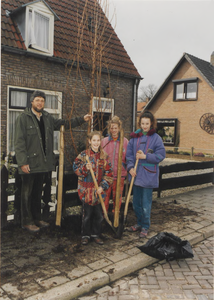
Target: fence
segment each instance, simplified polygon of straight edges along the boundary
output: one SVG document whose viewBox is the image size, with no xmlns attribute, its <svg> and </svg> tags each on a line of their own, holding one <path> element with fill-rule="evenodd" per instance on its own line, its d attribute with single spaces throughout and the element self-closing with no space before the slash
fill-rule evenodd
<svg viewBox="0 0 214 300">
<path fill-rule="evenodd" d="M 214 155 L 214 149 L 205 149 L 201 148 L 187 147 L 175 147 L 165 146 L 166 152 L 170 154 L 180 154 L 189 155 L 191 159 L 195 156 L 213 157 Z"/>
<path fill-rule="evenodd" d="M 165 166 L 160 166 L 160 181 L 159 188 L 154 190 L 158 192 L 158 197 L 160 197 L 162 191 L 184 187 L 204 184 L 206 183 L 210 183 L 214 184 L 214 161 L 208 161 L 206 162 L 193 162 L 181 163 Z M 9 179 L 9 173 L 6 167 L 4 165 L 1 169 L 1 223 L 2 227 L 7 225 L 8 221 L 14 221 L 18 223 L 21 221 L 16 219 L 16 212 L 20 210 L 20 191 L 21 183 L 16 171 L 15 178 Z M 57 172 L 53 172 L 51 177 L 51 173 L 46 175 L 42 200 L 43 202 L 43 212 L 55 211 L 57 203 Z M 77 176 L 68 172 L 64 173 L 63 182 L 63 208 L 67 207 L 80 205 L 81 203 L 78 197 L 77 188 Z M 183 172 L 181 176 L 177 176 L 179 172 L 193 171 L 194 170 L 204 170 L 202 174 L 193 174 L 185 176 Z M 56 180 L 56 186 L 51 185 L 54 177 Z M 11 205 L 14 209 L 8 209 Z M 17 217 L 21 217 L 19 213 Z"/>
</svg>

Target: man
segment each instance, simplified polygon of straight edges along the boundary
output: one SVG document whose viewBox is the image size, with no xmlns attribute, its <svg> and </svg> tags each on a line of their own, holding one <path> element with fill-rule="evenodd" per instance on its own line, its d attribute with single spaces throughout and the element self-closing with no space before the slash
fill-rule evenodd
<svg viewBox="0 0 214 300">
<path fill-rule="evenodd" d="M 113 171 L 113 185 L 106 191 L 106 195 L 105 202 L 106 209 L 108 212 L 109 206 L 109 202 L 112 191 L 113 203 L 113 208 L 112 212 L 114 213 L 115 207 L 116 192 L 117 182 L 118 160 L 119 151 L 120 137 L 120 131 L 122 127 L 122 122 L 119 118 L 118 116 L 114 116 L 109 122 L 108 120 L 108 130 L 109 136 L 105 137 L 101 142 L 101 145 L 103 149 L 109 156 Z M 124 137 L 123 143 L 122 166 L 121 181 L 120 188 L 120 192 L 119 209 L 120 209 L 122 201 L 122 197 L 124 185 L 124 181 L 127 174 L 126 167 L 126 154 L 128 142 L 128 140 Z"/>
<path fill-rule="evenodd" d="M 31 108 L 26 108 L 24 112 L 17 118 L 15 136 L 15 153 L 18 166 L 18 170 L 22 180 L 21 197 L 21 222 L 22 228 L 32 232 L 36 232 L 40 230 L 40 227 L 46 227 L 50 224 L 41 220 L 41 199 L 44 177 L 46 173 L 55 170 L 55 159 L 53 151 L 53 135 L 55 130 L 60 130 L 61 125 L 65 125 L 65 128 L 69 128 L 69 120 L 56 119 L 44 110 L 45 102 L 45 93 L 36 90 L 31 97 Z M 91 119 L 91 115 L 87 114 L 83 117 L 74 118 L 70 119 L 71 127 L 76 127 Z"/>
</svg>

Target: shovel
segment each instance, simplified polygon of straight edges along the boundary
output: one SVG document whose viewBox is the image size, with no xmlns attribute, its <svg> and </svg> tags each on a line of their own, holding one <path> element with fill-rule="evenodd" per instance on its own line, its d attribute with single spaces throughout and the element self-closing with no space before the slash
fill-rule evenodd
<svg viewBox="0 0 214 300">
<path fill-rule="evenodd" d="M 128 205 L 129 203 L 130 198 L 133 185 L 135 177 L 132 177 L 132 178 L 129 188 L 128 194 L 126 200 L 124 211 L 123 219 L 119 224 L 119 226 L 117 232 L 117 238 L 121 238 L 124 231 L 124 228 L 126 224 L 127 220 Z M 137 159 L 135 164 L 134 169 L 136 171 L 139 159 Z M 128 173 L 127 176 L 128 178 Z"/>
<path fill-rule="evenodd" d="M 120 213 L 119 204 L 120 199 L 121 185 L 121 181 L 122 165 L 123 147 L 124 137 L 124 133 L 123 129 L 121 129 L 120 134 L 119 152 L 118 153 L 118 162 L 117 179 L 116 191 L 115 206 L 114 223 L 114 227 L 117 228 L 118 228 L 119 224 L 119 211 Z"/>
<path fill-rule="evenodd" d="M 128 193 L 125 205 L 124 214 L 124 219 L 123 223 L 125 226 L 127 222 L 127 218 L 128 206 L 130 198 L 133 185 L 135 177 L 132 177 Z M 136 172 L 138 163 L 139 161 L 139 159 L 137 159 L 134 167 L 135 172 Z"/>
<path fill-rule="evenodd" d="M 103 209 L 104 217 L 107 222 L 111 227 L 115 234 L 117 235 L 117 233 L 114 228 L 111 222 L 108 217 L 105 205 L 102 197 L 101 194 L 98 194 L 99 198 L 102 208 Z M 96 190 L 98 189 L 98 184 L 97 182 L 93 171 L 91 167 L 90 169 L 91 175 L 93 179 L 93 180 Z M 89 158 L 87 154 L 86 157 L 87 164 L 88 163 L 90 164 Z"/>
</svg>

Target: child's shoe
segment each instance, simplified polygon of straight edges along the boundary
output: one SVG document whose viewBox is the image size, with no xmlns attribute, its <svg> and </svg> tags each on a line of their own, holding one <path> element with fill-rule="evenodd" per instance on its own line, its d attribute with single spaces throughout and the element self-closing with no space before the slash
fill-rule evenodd
<svg viewBox="0 0 214 300">
<path fill-rule="evenodd" d="M 87 245 L 89 241 L 90 240 L 86 237 L 83 237 L 81 241 L 82 245 Z"/>
<path fill-rule="evenodd" d="M 137 224 L 134 225 L 127 229 L 129 232 L 133 232 L 140 231 L 141 230 L 141 226 Z"/>
<path fill-rule="evenodd" d="M 139 236 L 141 238 L 143 238 L 147 237 L 148 231 L 147 229 L 143 228 L 142 228 Z"/>
</svg>

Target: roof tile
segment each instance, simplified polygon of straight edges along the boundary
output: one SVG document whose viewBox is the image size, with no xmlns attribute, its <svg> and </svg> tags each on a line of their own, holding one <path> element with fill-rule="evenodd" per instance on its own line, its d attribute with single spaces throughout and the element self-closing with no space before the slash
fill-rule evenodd
<svg viewBox="0 0 214 300">
<path fill-rule="evenodd" d="M 60 19 L 54 22 L 54 57 L 58 58 L 69 59 L 70 55 L 75 55 L 77 47 L 76 42 L 78 40 L 78 23 L 77 19 L 81 19 L 86 1 L 86 0 L 47 0 L 45 1 Z M 106 28 L 103 40 L 105 43 L 109 40 L 108 46 L 105 48 L 104 59 L 109 69 L 139 78 L 140 76 L 138 72 L 119 39 L 107 19 L 102 10 L 98 6 L 97 10 L 103 23 L 105 22 Z M 17 26 L 13 22 L 10 16 L 6 17 L 6 10 L 12 11 L 31 1 L 27 0 L 2 0 L 2 43 L 4 45 L 20 49 L 26 49 L 22 38 Z M 90 37 L 91 33 L 86 26 L 83 32 L 82 48 L 84 52 L 82 56 L 82 62 L 87 64 L 87 60 L 90 55 L 91 44 Z M 93 17 L 94 12 L 93 9 L 93 5 L 97 0 L 88 0 L 87 15 Z M 101 24 L 99 33 L 101 32 L 102 24 Z"/>
</svg>

